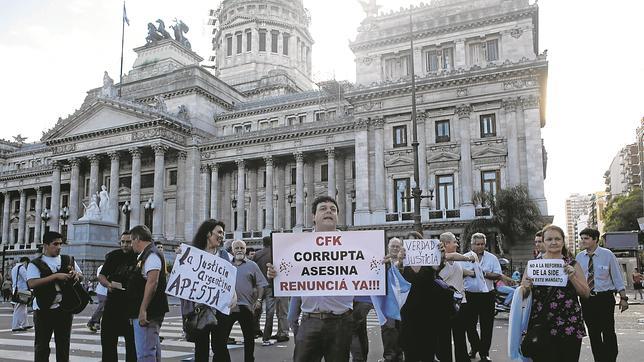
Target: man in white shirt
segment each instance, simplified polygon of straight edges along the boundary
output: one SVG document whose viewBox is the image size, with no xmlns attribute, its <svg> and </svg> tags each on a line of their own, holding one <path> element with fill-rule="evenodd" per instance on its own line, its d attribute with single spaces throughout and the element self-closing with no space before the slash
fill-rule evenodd
<svg viewBox="0 0 644 362">
<path fill-rule="evenodd" d="M 12 268 L 11 273 L 12 279 L 14 283 L 13 289 L 14 299 L 13 303 L 14 307 L 12 322 L 12 332 L 23 331 L 31 328 L 34 326 L 28 325 L 28 318 L 27 303 L 22 303 L 15 298 L 20 292 L 24 293 L 29 291 L 27 284 L 27 267 L 29 263 L 29 257 L 21 257 L 19 262 Z"/>
<path fill-rule="evenodd" d="M 107 288 L 100 283 L 98 283 L 96 287 L 95 291 L 98 301 L 98 305 L 87 324 L 87 326 L 92 332 L 96 332 L 100 329 L 100 325 L 107 296 Z M 102 269 L 103 265 L 100 265 L 97 269 L 97 277 L 99 276 Z"/>
<path fill-rule="evenodd" d="M 62 284 L 69 281 L 78 281 L 83 278 L 80 269 L 70 256 L 60 254 L 63 242 L 61 234 L 49 230 L 43 236 L 43 247 L 42 256 L 32 260 L 27 269 L 27 282 L 35 297 L 33 303 L 35 331 L 35 362 L 49 361 L 50 349 L 49 345 L 53 333 L 55 337 L 56 353 L 56 361 L 69 361 L 69 355 L 70 339 L 73 314 L 59 308 L 62 300 Z"/>
</svg>

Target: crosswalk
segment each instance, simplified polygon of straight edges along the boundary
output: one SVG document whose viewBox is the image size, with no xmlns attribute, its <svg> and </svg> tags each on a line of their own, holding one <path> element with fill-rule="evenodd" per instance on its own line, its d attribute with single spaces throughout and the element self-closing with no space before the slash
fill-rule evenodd
<svg viewBox="0 0 644 362">
<path fill-rule="evenodd" d="M 34 361 L 33 343 L 35 335 L 33 329 L 23 332 L 11 332 L 10 324 L 12 309 L 4 302 L 0 308 L 0 325 L 10 327 L 0 330 L 0 361 Z M 94 333 L 88 330 L 86 326 L 89 316 L 76 315 L 73 322 L 70 349 L 70 362 L 97 362 L 101 360 L 101 354 L 100 333 Z M 162 343 L 162 356 L 164 360 L 178 361 L 190 358 L 194 352 L 194 344 L 183 339 L 181 316 L 166 316 L 160 334 L 164 339 Z M 235 338 L 237 345 L 227 345 L 229 349 L 243 348 L 243 336 L 240 326 L 236 323 L 231 332 L 230 337 Z M 368 327 L 378 327 L 378 321 L 373 311 L 368 315 L 367 322 Z M 120 337 L 118 349 L 119 360 L 124 360 L 125 356 L 124 340 Z M 52 338 L 50 345 L 52 350 L 51 355 L 51 360 L 55 360 L 55 345 Z M 261 339 L 256 339 L 256 345 L 261 349 Z M 259 323 L 263 327 L 265 319 L 263 314 Z M 274 318 L 274 333 L 276 333 L 277 322 Z"/>
</svg>

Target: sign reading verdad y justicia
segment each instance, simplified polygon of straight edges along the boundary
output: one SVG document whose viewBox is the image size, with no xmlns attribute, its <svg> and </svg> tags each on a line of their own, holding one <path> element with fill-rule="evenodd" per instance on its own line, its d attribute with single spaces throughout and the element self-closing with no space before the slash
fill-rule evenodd
<svg viewBox="0 0 644 362">
<path fill-rule="evenodd" d="M 344 295 L 353 296 L 386 295 L 384 255 L 384 231 L 356 231 L 342 232 L 278 233 L 273 234 L 273 260 L 277 273 L 274 283 L 274 292 L 276 296 L 333 296 Z"/>
</svg>

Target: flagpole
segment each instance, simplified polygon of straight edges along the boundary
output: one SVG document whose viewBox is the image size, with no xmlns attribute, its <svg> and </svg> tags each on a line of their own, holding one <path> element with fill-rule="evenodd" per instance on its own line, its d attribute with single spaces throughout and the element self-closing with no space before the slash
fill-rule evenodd
<svg viewBox="0 0 644 362">
<path fill-rule="evenodd" d="M 125 10 L 125 0 L 123 2 L 122 27 L 122 37 L 121 48 L 120 67 L 119 78 L 120 78 L 119 82 L 118 95 L 119 99 L 121 97 L 123 78 L 123 65 L 124 43 L 124 37 L 125 19 L 126 15 Z"/>
</svg>

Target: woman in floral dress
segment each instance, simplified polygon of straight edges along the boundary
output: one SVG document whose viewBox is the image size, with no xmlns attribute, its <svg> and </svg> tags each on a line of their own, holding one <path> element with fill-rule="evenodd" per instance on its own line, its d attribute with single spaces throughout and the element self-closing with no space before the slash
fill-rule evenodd
<svg viewBox="0 0 644 362">
<path fill-rule="evenodd" d="M 546 361 L 555 361 L 570 362 L 579 360 L 581 341 L 586 334 L 580 305 L 578 297 L 589 298 L 590 290 L 581 267 L 568 252 L 565 247 L 563 229 L 550 224 L 543 229 L 543 238 L 546 250 L 543 259 L 561 259 L 565 261 L 564 269 L 568 276 L 568 282 L 565 287 L 533 286 L 532 281 L 525 272 L 522 284 L 524 292 L 524 298 L 533 293 L 531 312 L 528 331 L 539 323 L 545 323 L 548 333 L 546 348 L 539 348 L 539 355 L 533 357 L 533 362 Z"/>
</svg>

